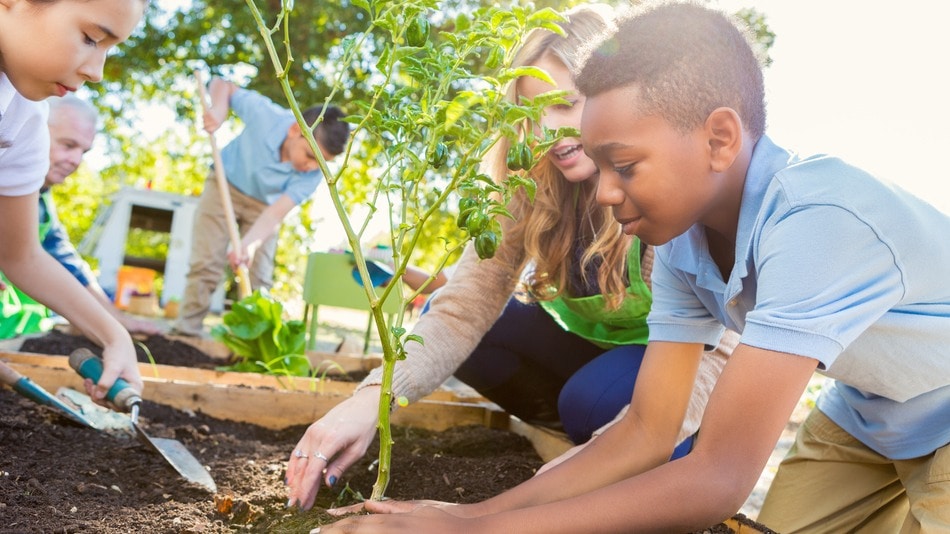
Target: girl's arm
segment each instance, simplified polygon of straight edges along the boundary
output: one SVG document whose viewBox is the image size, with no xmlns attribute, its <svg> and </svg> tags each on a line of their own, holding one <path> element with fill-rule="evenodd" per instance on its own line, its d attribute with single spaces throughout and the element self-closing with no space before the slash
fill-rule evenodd
<svg viewBox="0 0 950 534">
<path fill-rule="evenodd" d="M 412 403 L 438 388 L 469 356 L 502 312 L 517 284 L 519 275 L 515 270 L 524 254 L 523 245 L 504 238 L 494 258 L 480 261 L 471 244 L 467 246 L 447 283 L 432 298 L 428 312 L 421 317 L 412 332 L 421 336 L 425 344 L 409 344 L 409 358 L 396 362 L 393 387 L 395 397 L 404 396 Z M 363 382 L 360 388 L 380 384 L 382 371 L 377 368 Z"/>
<path fill-rule="evenodd" d="M 117 377 L 122 376 L 138 391 L 142 390 L 143 384 L 138 370 L 133 343 L 128 333 L 120 323 L 108 313 L 70 273 L 40 246 L 38 234 L 38 196 L 34 193 L 29 195 L 14 197 L 0 196 L 0 211 L 4 219 L 4 230 L 0 234 L 0 270 L 20 289 L 64 317 L 93 341 L 103 348 L 104 370 L 98 387 L 89 394 L 97 399 L 102 399 Z"/>
</svg>

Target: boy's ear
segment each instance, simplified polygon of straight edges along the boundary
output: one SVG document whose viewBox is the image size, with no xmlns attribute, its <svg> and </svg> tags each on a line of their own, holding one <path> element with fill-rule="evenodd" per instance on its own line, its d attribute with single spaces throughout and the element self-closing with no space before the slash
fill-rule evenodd
<svg viewBox="0 0 950 534">
<path fill-rule="evenodd" d="M 294 121 L 288 129 L 287 137 L 298 137 L 302 135 L 302 132 L 298 123 Z"/>
<path fill-rule="evenodd" d="M 711 112 L 705 123 L 705 129 L 710 148 L 710 164 L 714 172 L 724 172 L 732 165 L 742 149 L 743 139 L 743 127 L 741 119 L 733 108 L 721 107 Z"/>
</svg>

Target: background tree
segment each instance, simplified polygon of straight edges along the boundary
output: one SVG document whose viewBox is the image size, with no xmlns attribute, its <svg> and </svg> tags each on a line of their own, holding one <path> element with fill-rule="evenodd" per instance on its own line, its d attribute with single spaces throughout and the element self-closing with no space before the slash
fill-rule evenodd
<svg viewBox="0 0 950 534">
<path fill-rule="evenodd" d="M 101 183 L 93 184 L 86 176 L 54 190 L 64 223 L 78 244 L 102 203 L 123 186 L 143 187 L 183 194 L 200 194 L 212 157 L 201 127 L 192 71 L 199 66 L 264 94 L 280 104 L 286 101 L 273 64 L 269 60 L 254 17 L 244 4 L 203 1 L 152 0 L 142 26 L 107 62 L 103 83 L 90 86 L 93 102 L 101 109 L 109 163 L 100 173 Z M 386 37 L 373 34 L 360 55 L 351 56 L 340 71 L 344 40 L 366 25 L 367 16 L 357 0 L 333 2 L 295 0 L 287 39 L 295 59 L 285 75 L 290 87 L 303 106 L 325 101 L 336 78 L 341 76 L 346 82 L 333 99 L 350 113 L 348 102 L 366 100 L 380 81 L 373 73 L 379 50 L 385 49 Z M 319 230 L 318 219 L 333 214 L 314 214 L 309 200 L 282 227 L 276 263 L 274 295 L 290 298 L 300 294 L 306 255 L 313 247 L 313 237 Z M 373 161 L 387 148 L 367 138 L 348 163 L 342 195 L 348 206 L 365 205 L 373 189 L 373 170 L 363 163 Z M 430 21 L 432 35 L 464 31 L 474 11 L 498 4 L 489 0 L 449 0 L 440 2 Z M 453 232 L 457 206 L 449 205 L 432 216 L 440 221 L 439 233 L 421 237 L 412 261 L 430 270 L 436 266 L 442 246 L 439 236 Z M 775 39 L 762 16 L 753 10 L 744 10 L 737 15 L 749 21 L 765 51 Z M 282 7 L 282 0 L 264 0 L 258 4 L 263 20 L 275 21 Z M 150 247 L 161 246 L 153 236 L 133 237 L 129 244 L 130 253 L 144 254 Z M 168 123 L 156 123 L 147 112 L 157 109 L 168 111 L 178 129 L 168 130 Z M 566 9 L 579 1 L 538 0 L 531 7 Z M 468 67 L 474 77 L 485 73 L 488 54 L 476 57 Z M 619 7 L 626 1 L 608 0 Z"/>
</svg>

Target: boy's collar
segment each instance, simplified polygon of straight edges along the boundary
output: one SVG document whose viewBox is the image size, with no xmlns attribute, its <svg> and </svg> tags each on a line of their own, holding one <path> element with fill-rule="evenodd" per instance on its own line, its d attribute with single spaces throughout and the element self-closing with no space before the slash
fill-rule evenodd
<svg viewBox="0 0 950 534">
<path fill-rule="evenodd" d="M 791 153 L 775 144 L 767 135 L 763 135 L 755 144 L 744 184 L 742 201 L 740 209 L 736 240 L 736 252 L 737 258 L 747 258 L 750 253 L 753 228 L 762 208 L 762 204 L 766 191 L 777 173 L 788 166 L 791 157 Z M 743 276 L 748 273 L 739 273 Z"/>
</svg>

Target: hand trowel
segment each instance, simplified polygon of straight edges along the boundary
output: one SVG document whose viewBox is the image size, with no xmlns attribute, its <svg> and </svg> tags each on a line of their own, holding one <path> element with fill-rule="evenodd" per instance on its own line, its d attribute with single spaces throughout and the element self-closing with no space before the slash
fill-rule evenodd
<svg viewBox="0 0 950 534">
<path fill-rule="evenodd" d="M 31 380 L 0 361 L 0 383 L 6 384 L 19 394 L 40 404 L 50 406 L 77 423 L 94 428 L 94 424 L 81 413 L 44 389 Z"/>
<path fill-rule="evenodd" d="M 177 440 L 149 436 L 137 422 L 142 398 L 125 380 L 118 378 L 105 397 L 121 409 L 129 411 L 132 425 L 139 439 L 151 448 L 163 456 L 172 467 L 188 480 L 204 487 L 214 494 L 217 490 L 215 482 L 201 463 Z M 98 382 L 103 370 L 102 360 L 88 349 L 81 348 L 74 351 L 69 358 L 70 366 L 83 377 Z"/>
</svg>

